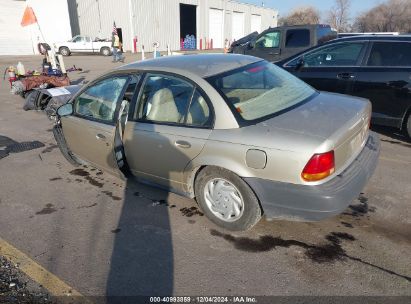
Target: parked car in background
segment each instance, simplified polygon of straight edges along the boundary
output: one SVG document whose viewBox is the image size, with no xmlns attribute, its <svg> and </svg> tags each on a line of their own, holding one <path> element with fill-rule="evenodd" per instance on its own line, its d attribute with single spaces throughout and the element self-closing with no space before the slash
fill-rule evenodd
<svg viewBox="0 0 411 304">
<path fill-rule="evenodd" d="M 65 42 L 58 42 L 54 43 L 54 50 L 64 56 L 68 56 L 72 53 L 98 53 L 102 55 L 107 56 L 111 55 L 111 41 L 99 39 L 93 39 L 89 36 L 85 36 L 77 35 L 70 40 Z"/>
<path fill-rule="evenodd" d="M 66 104 L 59 108 L 54 134 L 63 154 L 73 164 L 91 164 L 114 174 L 131 172 L 140 179 L 197 200 L 201 209 L 209 219 L 222 227 L 233 230 L 246 230 L 256 224 L 262 216 L 294 220 L 319 220 L 341 213 L 361 191 L 375 169 L 379 152 L 379 139 L 368 129 L 372 106 L 367 100 L 343 95 L 319 92 L 277 66 L 255 57 L 239 55 L 209 54 L 201 55 L 173 56 L 139 62 L 120 67 L 85 86 Z"/>
<path fill-rule="evenodd" d="M 405 131 L 411 137 L 411 36 L 399 35 L 401 36 L 358 36 L 338 39 L 314 48 L 277 63 L 277 64 L 319 90 L 341 93 L 367 98 L 371 101 L 373 109 L 373 118 L 372 122 L 376 124 L 395 127 Z"/>
<path fill-rule="evenodd" d="M 24 110 L 44 110 L 49 118 L 53 120 L 56 115 L 56 110 L 62 105 L 68 102 L 74 94 L 78 92 L 82 86 L 80 85 L 71 85 L 67 86 L 53 88 L 36 88 L 29 92 L 25 97 L 25 103 L 23 107 Z"/>
<path fill-rule="evenodd" d="M 262 58 L 268 61 L 273 62 L 279 61 L 286 58 L 317 45 L 322 44 L 329 40 L 337 38 L 337 32 L 331 29 L 330 25 L 317 24 L 315 25 L 282 26 L 274 28 L 270 28 L 258 35 L 252 34 L 249 35 L 249 42 L 245 43 L 244 39 L 239 39 L 243 43 L 237 46 L 235 41 L 231 49 L 232 53 L 246 54 Z"/>
</svg>

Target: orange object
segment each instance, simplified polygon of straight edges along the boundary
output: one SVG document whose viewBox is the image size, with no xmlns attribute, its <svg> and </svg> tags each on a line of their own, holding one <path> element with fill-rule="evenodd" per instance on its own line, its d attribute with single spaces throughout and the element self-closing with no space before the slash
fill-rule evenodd
<svg viewBox="0 0 411 304">
<path fill-rule="evenodd" d="M 37 22 L 37 19 L 32 8 L 27 6 L 24 12 L 24 14 L 21 22 L 21 26 L 25 26 L 33 24 Z"/>
</svg>

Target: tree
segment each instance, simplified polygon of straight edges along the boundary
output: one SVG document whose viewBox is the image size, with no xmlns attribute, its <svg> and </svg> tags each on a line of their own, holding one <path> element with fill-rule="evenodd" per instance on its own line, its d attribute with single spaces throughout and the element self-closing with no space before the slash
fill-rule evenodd
<svg viewBox="0 0 411 304">
<path fill-rule="evenodd" d="M 320 20 L 320 15 L 319 11 L 315 8 L 311 6 L 308 6 L 304 7 L 299 7 L 295 9 L 288 15 L 282 18 L 280 18 L 279 23 L 281 25 L 292 25 L 313 24 L 318 24 Z"/>
<path fill-rule="evenodd" d="M 354 24 L 355 30 L 361 32 L 411 32 L 411 1 L 407 0 L 389 0 L 381 4 L 358 16 Z"/>
<path fill-rule="evenodd" d="M 347 32 L 351 30 L 351 26 L 349 22 L 350 21 L 350 17 L 349 16 L 351 4 L 351 0 L 335 0 L 335 5 L 327 12 L 326 23 L 328 23 L 331 27 L 335 28 L 338 32 Z"/>
</svg>

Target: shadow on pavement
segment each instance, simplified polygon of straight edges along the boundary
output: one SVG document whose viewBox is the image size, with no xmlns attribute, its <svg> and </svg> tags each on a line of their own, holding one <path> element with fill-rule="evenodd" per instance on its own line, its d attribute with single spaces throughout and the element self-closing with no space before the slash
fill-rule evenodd
<svg viewBox="0 0 411 304">
<path fill-rule="evenodd" d="M 395 141 L 391 142 L 392 143 L 399 143 L 397 142 L 393 142 L 396 141 L 400 141 L 404 143 L 410 143 L 411 145 L 411 139 L 406 136 L 402 131 L 396 128 L 383 126 L 375 125 L 371 125 L 371 130 L 378 133 L 378 134 L 383 135 L 389 137 Z"/>
<path fill-rule="evenodd" d="M 113 249 L 106 291 L 109 303 L 138 303 L 133 296 L 171 295 L 173 290 L 173 251 L 168 208 L 161 203 L 167 199 L 167 191 L 156 191 L 155 199 L 146 196 L 143 185 L 137 183 L 135 179 L 129 177 L 125 191 L 123 206 L 117 229 L 110 231 L 116 234 Z"/>
<path fill-rule="evenodd" d="M 168 192 L 139 184 L 136 177 L 129 176 L 125 190 L 123 205 L 117 228 L 111 232 L 116 234 L 114 242 L 109 274 L 107 282 L 106 295 L 109 303 L 139 303 L 143 300 L 137 296 L 173 296 L 174 276 L 174 256 L 169 214 L 169 209 L 177 207 L 167 203 Z M 169 187 L 170 179 L 178 180 L 179 172 L 182 172 L 190 160 L 182 151 L 175 146 L 173 137 L 164 136 L 157 132 L 154 125 L 145 125 L 143 134 L 139 128 L 139 123 L 127 123 L 125 134 L 132 131 L 132 137 L 125 140 L 125 152 L 129 170 L 149 173 L 157 176 L 162 187 Z"/>
</svg>

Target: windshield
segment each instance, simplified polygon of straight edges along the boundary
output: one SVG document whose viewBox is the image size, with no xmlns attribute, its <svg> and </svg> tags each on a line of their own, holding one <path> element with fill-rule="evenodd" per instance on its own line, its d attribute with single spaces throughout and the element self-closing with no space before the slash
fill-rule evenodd
<svg viewBox="0 0 411 304">
<path fill-rule="evenodd" d="M 268 62 L 263 61 L 239 69 L 211 77 L 209 81 L 223 96 L 238 119 L 248 121 L 260 120 L 278 113 L 303 101 L 315 93 L 315 90 L 300 80 L 284 70 Z"/>
</svg>

